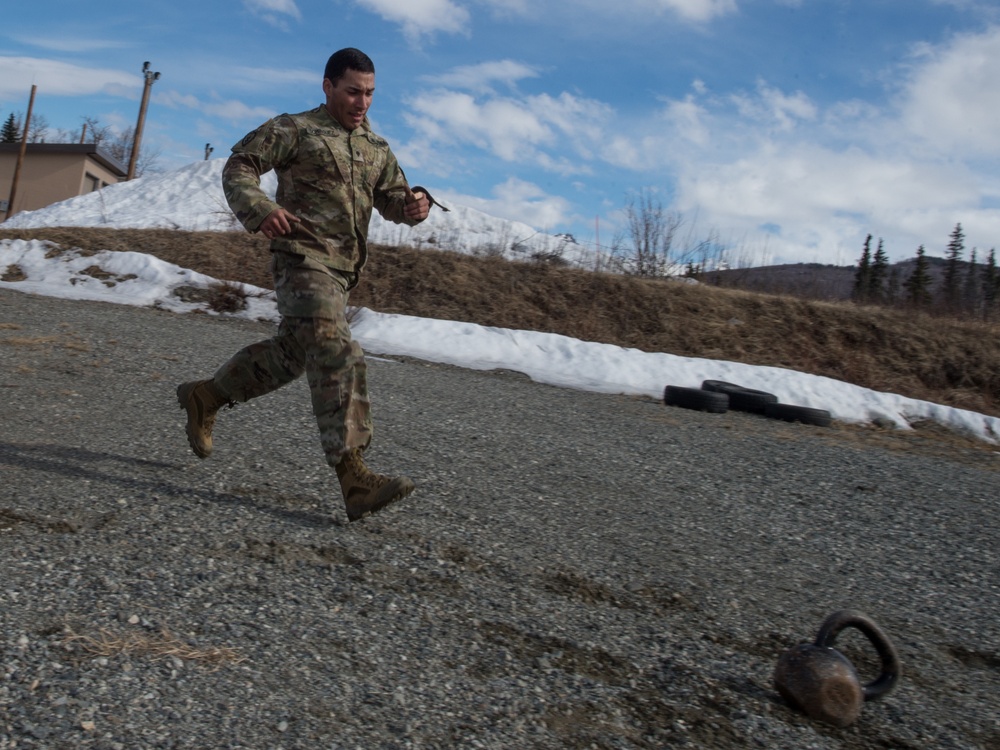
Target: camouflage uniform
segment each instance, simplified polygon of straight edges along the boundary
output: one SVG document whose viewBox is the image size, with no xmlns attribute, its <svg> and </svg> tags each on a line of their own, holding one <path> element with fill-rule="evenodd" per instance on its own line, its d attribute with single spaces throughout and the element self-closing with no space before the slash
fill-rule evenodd
<svg viewBox="0 0 1000 750">
<path fill-rule="evenodd" d="M 271 392 L 306 373 L 324 452 L 333 467 L 348 450 L 367 447 L 373 435 L 364 354 L 359 344 L 352 340 L 346 316 L 347 297 L 367 259 L 367 231 L 373 207 L 394 223 L 418 223 L 404 217 L 407 182 L 386 141 L 372 132 L 368 120 L 350 133 L 322 107 L 295 115 L 281 115 L 253 131 L 234 147 L 223 173 L 223 187 L 230 206 L 247 231 L 256 232 L 266 217 L 279 206 L 299 217 L 290 234 L 271 239 L 272 272 L 281 322 L 276 337 L 243 348 L 215 373 L 214 384 L 232 401 L 245 401 Z M 259 185 L 261 175 L 273 168 L 279 177 L 275 202 L 266 197 Z"/>
</svg>

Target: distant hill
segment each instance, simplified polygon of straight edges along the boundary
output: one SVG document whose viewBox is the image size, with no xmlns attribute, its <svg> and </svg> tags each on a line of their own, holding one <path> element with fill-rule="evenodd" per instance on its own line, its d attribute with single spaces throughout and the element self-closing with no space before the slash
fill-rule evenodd
<svg viewBox="0 0 1000 750">
<path fill-rule="evenodd" d="M 857 266 L 842 266 L 814 263 L 798 263 L 738 269 L 714 270 L 703 274 L 699 279 L 704 283 L 730 288 L 738 288 L 751 291 L 786 294 L 813 299 L 833 301 L 851 299 Z M 889 284 L 895 284 L 900 295 L 905 294 L 902 284 L 912 275 L 916 260 L 912 258 L 889 265 Z M 932 280 L 932 290 L 937 289 L 944 277 L 947 262 L 947 258 L 926 256 Z M 968 272 L 970 263 L 963 260 L 960 264 L 960 275 L 963 279 Z"/>
</svg>

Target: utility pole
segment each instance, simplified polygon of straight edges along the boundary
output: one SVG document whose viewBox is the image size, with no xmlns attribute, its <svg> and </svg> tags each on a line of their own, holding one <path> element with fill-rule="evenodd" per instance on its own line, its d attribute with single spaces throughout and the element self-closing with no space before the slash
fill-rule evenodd
<svg viewBox="0 0 1000 750">
<path fill-rule="evenodd" d="M 144 88 L 136 129 L 134 135 L 132 150 L 126 180 L 130 180 L 134 178 L 144 124 L 151 88 L 154 82 L 159 79 L 161 74 L 150 70 L 150 62 L 143 62 Z"/>
<path fill-rule="evenodd" d="M 27 141 L 37 87 L 33 84 L 31 90 L 27 114 L 25 119 L 22 137 L 18 156 L 12 181 L 11 187 L 5 219 L 9 219 L 13 214 L 17 188 L 26 150 Z"/>
</svg>

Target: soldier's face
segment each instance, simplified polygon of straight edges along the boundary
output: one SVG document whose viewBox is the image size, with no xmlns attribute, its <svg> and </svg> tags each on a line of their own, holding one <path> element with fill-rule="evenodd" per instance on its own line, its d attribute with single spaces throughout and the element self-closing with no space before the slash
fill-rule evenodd
<svg viewBox="0 0 1000 750">
<path fill-rule="evenodd" d="M 375 73 L 364 73 L 353 70 L 348 70 L 335 84 L 328 79 L 323 80 L 323 89 L 327 99 L 326 106 L 330 114 L 347 130 L 351 131 L 360 126 L 371 104 L 375 88 Z"/>
</svg>

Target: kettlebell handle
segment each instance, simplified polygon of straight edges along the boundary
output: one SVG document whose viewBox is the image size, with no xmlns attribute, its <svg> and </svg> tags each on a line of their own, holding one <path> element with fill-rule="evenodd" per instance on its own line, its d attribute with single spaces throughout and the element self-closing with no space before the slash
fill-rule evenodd
<svg viewBox="0 0 1000 750">
<path fill-rule="evenodd" d="M 815 643 L 817 647 L 832 648 L 837 635 L 846 627 L 853 627 L 861 631 L 875 648 L 881 660 L 881 674 L 877 679 L 862 687 L 864 700 L 872 700 L 888 693 L 894 688 L 901 674 L 901 665 L 897 652 L 886 634 L 867 616 L 857 610 L 841 610 L 830 615 L 823 623 L 818 632 Z"/>
</svg>

